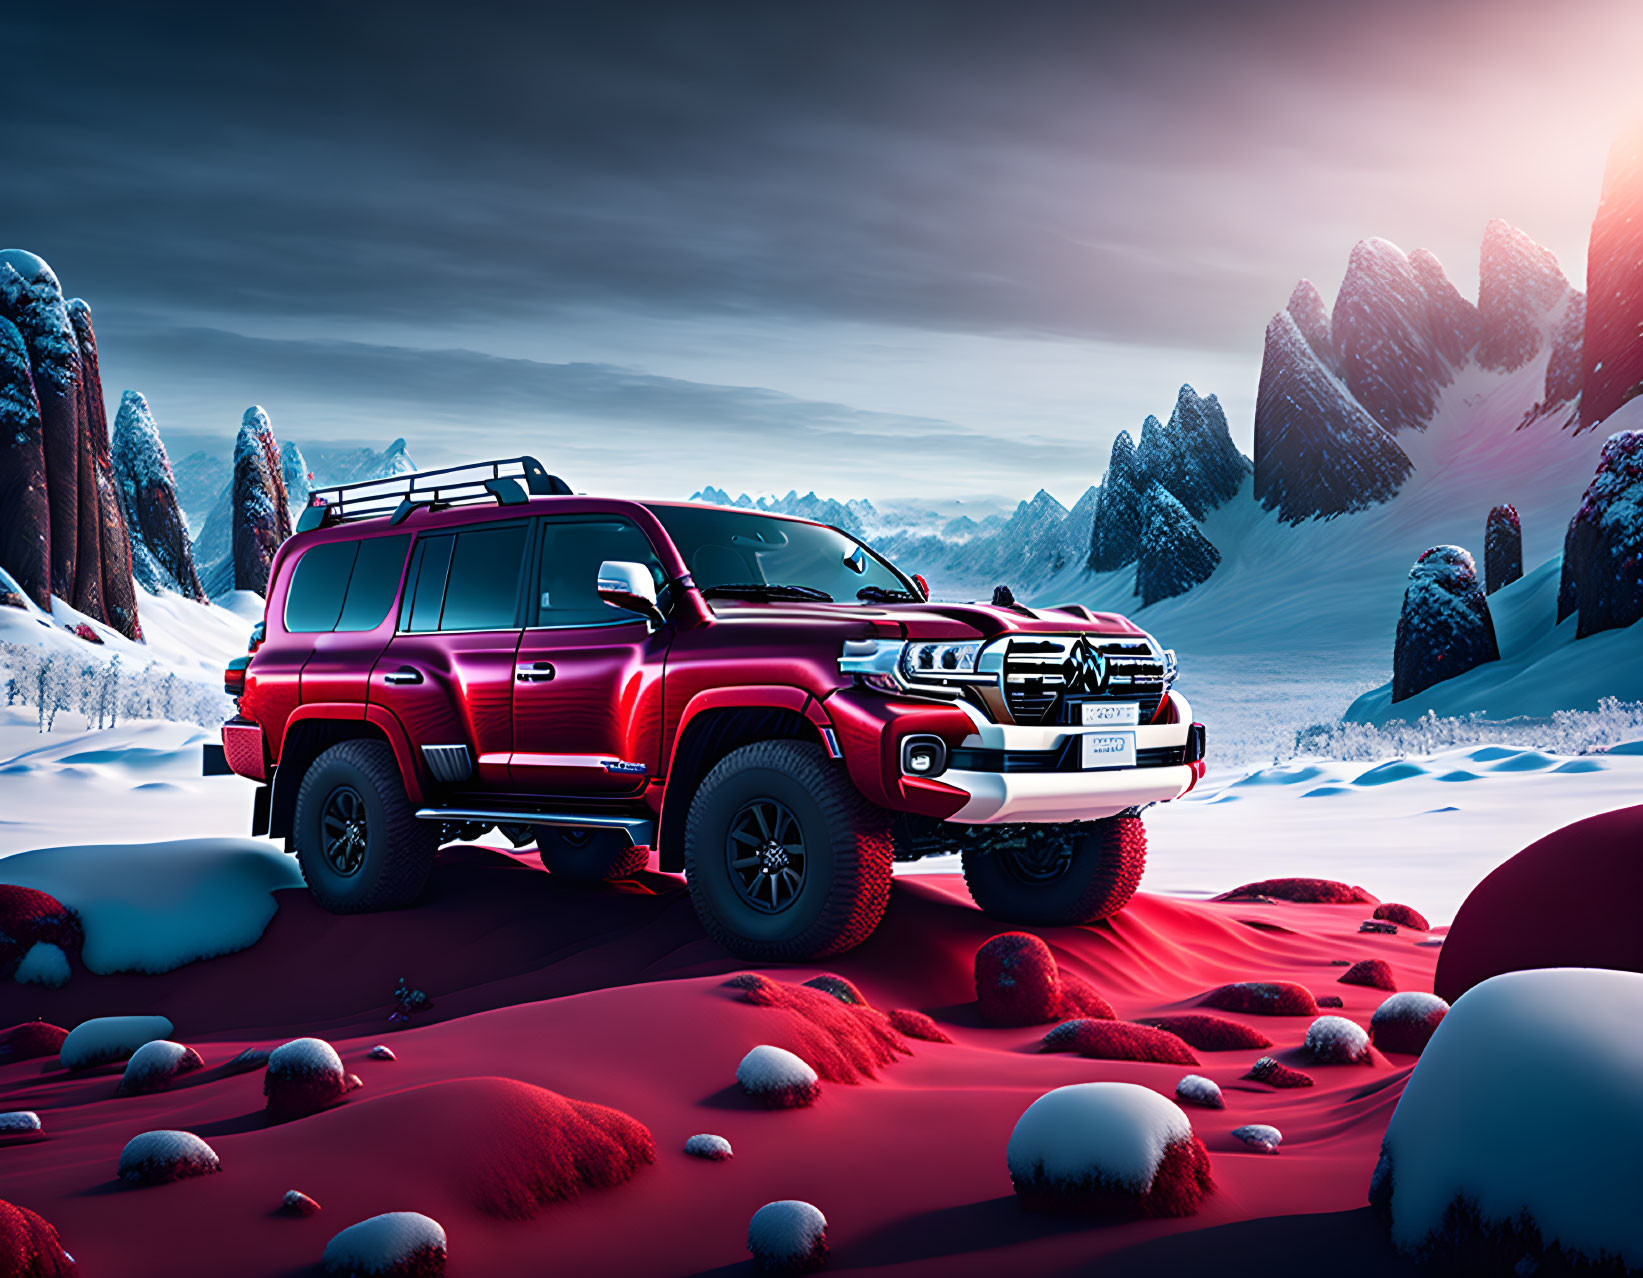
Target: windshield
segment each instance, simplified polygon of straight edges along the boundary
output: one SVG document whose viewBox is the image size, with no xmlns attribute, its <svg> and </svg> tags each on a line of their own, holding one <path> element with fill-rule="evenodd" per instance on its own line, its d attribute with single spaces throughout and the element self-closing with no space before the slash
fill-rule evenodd
<svg viewBox="0 0 1643 1278">
<path fill-rule="evenodd" d="M 670 536 L 699 589 L 709 596 L 761 599 L 825 599 L 839 602 L 919 600 L 912 584 L 885 561 L 851 537 L 833 528 L 715 506 L 650 506 Z"/>
</svg>

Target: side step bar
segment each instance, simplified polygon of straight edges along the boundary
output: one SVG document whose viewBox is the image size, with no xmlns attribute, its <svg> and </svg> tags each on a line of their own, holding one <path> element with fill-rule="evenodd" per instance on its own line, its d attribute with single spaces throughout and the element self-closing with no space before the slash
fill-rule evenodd
<svg viewBox="0 0 1643 1278">
<path fill-rule="evenodd" d="M 498 826 L 510 825 L 547 826 L 590 829 L 616 829 L 625 832 L 632 846 L 654 846 L 655 822 L 650 818 L 576 812 L 515 811 L 471 808 L 441 808 L 429 807 L 420 809 L 415 814 L 418 819 L 454 823 L 472 822 Z"/>
</svg>

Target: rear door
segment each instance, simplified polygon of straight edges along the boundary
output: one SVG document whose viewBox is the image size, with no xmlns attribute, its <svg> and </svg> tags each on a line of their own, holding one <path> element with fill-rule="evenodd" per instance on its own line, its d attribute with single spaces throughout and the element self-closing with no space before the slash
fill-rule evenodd
<svg viewBox="0 0 1643 1278">
<path fill-rule="evenodd" d="M 615 797 L 639 793 L 660 770 L 662 679 L 669 630 L 653 631 L 643 618 L 603 603 L 595 588 L 599 566 L 608 559 L 646 564 L 659 586 L 664 575 L 654 549 L 637 525 L 620 516 L 556 516 L 541 519 L 535 565 L 513 691 L 515 738 L 511 773 L 514 789 L 544 795 Z"/>
<path fill-rule="evenodd" d="M 460 788 L 506 789 L 513 742 L 511 703 L 515 656 L 521 629 L 523 570 L 531 524 L 519 520 L 418 534 L 413 548 L 394 634 L 372 672 L 370 699 L 394 713 L 403 724 L 430 781 Z"/>
<path fill-rule="evenodd" d="M 362 708 L 368 700 L 370 676 L 376 661 L 394 634 L 393 608 L 411 543 L 409 532 L 358 539 L 326 542 L 309 547 L 297 562 L 282 614 L 285 631 L 311 635 L 311 651 L 300 676 L 303 703 L 349 704 Z"/>
</svg>

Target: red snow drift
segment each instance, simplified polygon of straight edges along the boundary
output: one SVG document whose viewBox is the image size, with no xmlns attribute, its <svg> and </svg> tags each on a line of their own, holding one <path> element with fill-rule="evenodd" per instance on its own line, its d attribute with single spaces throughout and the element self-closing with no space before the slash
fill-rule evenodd
<svg viewBox="0 0 1643 1278">
<path fill-rule="evenodd" d="M 1240 982 L 1222 986 L 1208 994 L 1203 1001 L 1204 1006 L 1237 1013 L 1282 1016 L 1315 1016 L 1318 1012 L 1318 1006 L 1309 990 L 1298 984 L 1287 982 Z"/>
<path fill-rule="evenodd" d="M 1377 920 L 1388 921 L 1400 926 L 1423 932 L 1430 931 L 1430 926 L 1426 918 L 1410 906 L 1393 903 L 1386 903 L 1378 906 L 1373 913 L 1372 917 Z"/>
<path fill-rule="evenodd" d="M 1545 836 L 1497 868 L 1472 890 L 1460 909 L 1440 951 L 1434 982 L 1435 992 L 1451 1004 L 1474 985 L 1502 972 L 1551 967 L 1594 967 L 1643 972 L 1643 927 L 1638 926 L 1637 903 L 1643 895 L 1643 807 L 1632 807 L 1581 820 Z"/>
<path fill-rule="evenodd" d="M 1220 1017 L 1197 1012 L 1167 1016 L 1139 1018 L 1138 1023 L 1173 1034 L 1194 1049 L 1206 1051 L 1219 1051 L 1243 1049 L 1263 1049 L 1271 1046 L 1273 1042 L 1257 1029 Z"/>
<path fill-rule="evenodd" d="M 1046 1178 L 1014 1180 L 1015 1193 L 1024 1206 L 1038 1211 L 1115 1219 L 1153 1219 L 1194 1215 L 1205 1196 L 1214 1190 L 1209 1157 L 1201 1140 L 1195 1136 L 1167 1144 L 1149 1188 L 1140 1194 L 1127 1186 L 1090 1178 L 1076 1183 Z"/>
<path fill-rule="evenodd" d="M 1368 987 L 1393 992 L 1397 991 L 1397 984 L 1391 967 L 1384 959 L 1372 958 L 1353 963 L 1338 979 L 1338 983 Z"/>
<path fill-rule="evenodd" d="M 44 942 L 58 946 L 72 960 L 78 956 L 83 938 L 81 923 L 76 913 L 46 893 L 20 886 L 0 884 L 0 979 L 10 977 L 28 950 L 37 943 Z"/>
<path fill-rule="evenodd" d="M 30 1021 L 12 1027 L 0 1033 L 0 1065 L 41 1057 L 56 1056 L 68 1034 L 67 1030 L 43 1021 Z"/>
<path fill-rule="evenodd" d="M 1074 1052 L 1091 1059 L 1142 1061 L 1197 1066 L 1199 1061 L 1184 1041 L 1175 1035 L 1149 1026 L 1118 1021 L 1079 1019 L 1056 1026 L 1042 1040 L 1041 1050 L 1048 1052 Z"/>
<path fill-rule="evenodd" d="M 982 1017 L 991 1024 L 1001 1026 L 1024 1026 L 1051 1022 L 1059 1019 L 1062 1003 L 1062 987 L 1055 959 L 1045 941 L 1028 933 L 1012 932 L 994 936 L 977 949 L 974 962 L 976 991 Z"/>
<path fill-rule="evenodd" d="M 1374 904 L 1376 899 L 1361 888 L 1336 881 L 1314 878 L 1293 877 L 1263 880 L 1243 885 L 1213 899 L 1220 901 L 1235 901 L 1261 897 L 1306 904 Z"/>
<path fill-rule="evenodd" d="M 927 1014 L 907 1009 L 894 1009 L 889 1014 L 890 1023 L 898 1032 L 907 1037 L 938 1043 L 949 1043 L 953 1041 Z"/>
<path fill-rule="evenodd" d="M 0 1200 L 0 1273 L 9 1278 L 71 1278 L 76 1268 L 66 1255 L 54 1227 L 34 1212 Z"/>
<path fill-rule="evenodd" d="M 797 1044 L 787 1046 L 809 1064 L 824 1081 L 850 1083 L 876 1077 L 876 1069 L 911 1051 L 883 1012 L 864 1003 L 849 1003 L 812 986 L 783 983 L 759 973 L 743 973 L 731 978 L 726 984 L 741 991 L 748 1003 L 785 1012 Z"/>
</svg>

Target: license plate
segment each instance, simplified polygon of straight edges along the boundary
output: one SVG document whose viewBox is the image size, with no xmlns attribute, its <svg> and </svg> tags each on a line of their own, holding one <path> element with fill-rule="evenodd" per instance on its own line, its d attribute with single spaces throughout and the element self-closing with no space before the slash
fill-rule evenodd
<svg viewBox="0 0 1643 1278">
<path fill-rule="evenodd" d="M 1111 726 L 1115 725 L 1134 726 L 1139 723 L 1139 706 L 1137 702 L 1119 701 L 1086 701 L 1081 704 L 1081 724 L 1085 726 Z"/>
<path fill-rule="evenodd" d="M 1136 748 L 1134 732 L 1090 732 L 1080 736 L 1081 768 L 1090 769 L 1136 766 Z"/>
</svg>

